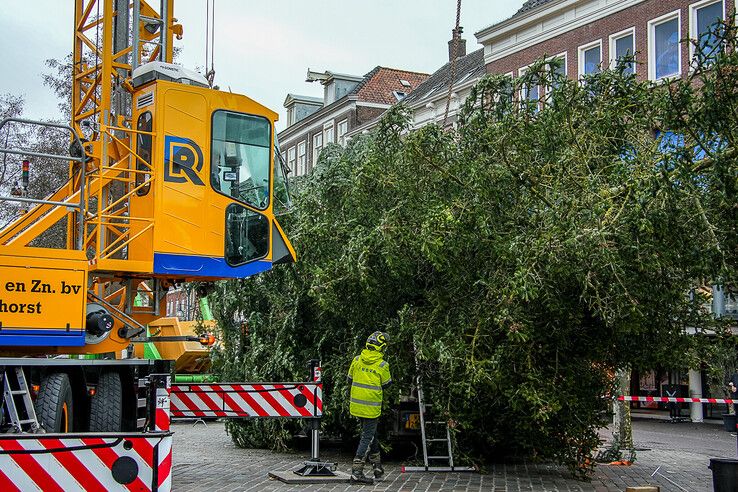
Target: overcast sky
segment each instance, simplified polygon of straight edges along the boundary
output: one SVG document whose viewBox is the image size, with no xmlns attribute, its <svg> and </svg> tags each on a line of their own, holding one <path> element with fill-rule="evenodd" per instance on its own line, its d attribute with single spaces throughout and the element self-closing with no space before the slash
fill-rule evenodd
<svg viewBox="0 0 738 492">
<path fill-rule="evenodd" d="M 210 0 L 216 2 L 215 25 L 215 81 L 222 89 L 245 94 L 280 113 L 280 119 L 284 120 L 285 111 L 282 105 L 287 93 L 322 97 L 322 85 L 304 82 L 307 69 L 363 75 L 378 65 L 395 68 L 431 73 L 448 60 L 447 45 L 455 20 L 456 0 Z M 65 57 L 72 47 L 73 0 L 31 0 L 13 3 L 13 7 L 0 10 L 0 67 L 0 92 L 26 96 L 26 117 L 37 118 L 58 117 L 54 95 L 41 82 L 45 59 Z M 178 62 L 189 68 L 202 68 L 205 63 L 205 0 L 175 0 L 175 15 L 184 28 L 184 39 L 175 43 L 183 50 Z M 511 16 L 522 4 L 524 0 L 462 0 L 461 24 L 464 28 L 468 52 L 478 48 L 474 32 Z"/>
</svg>

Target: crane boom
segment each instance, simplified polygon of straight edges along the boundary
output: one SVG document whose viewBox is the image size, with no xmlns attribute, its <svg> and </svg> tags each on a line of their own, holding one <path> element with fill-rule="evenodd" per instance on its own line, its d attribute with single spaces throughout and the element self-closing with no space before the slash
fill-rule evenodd
<svg viewBox="0 0 738 492">
<path fill-rule="evenodd" d="M 174 0 L 161 0 L 156 9 L 143 0 L 75 0 L 70 130 L 69 180 L 56 192 L 0 231 L 0 274 L 19 279 L 11 290 L 0 285 L 0 351 L 7 353 L 120 353 L 144 327 L 164 314 L 163 297 L 170 286 L 180 282 L 245 277 L 270 269 L 273 263 L 294 261 L 296 255 L 274 215 L 275 192 L 286 189 L 276 146 L 274 126 L 277 114 L 247 97 L 211 89 L 205 77 L 172 64 L 174 38 L 181 38 L 183 31 L 174 16 Z M 34 242 L 61 221 L 66 223 L 66 249 L 38 248 Z M 34 281 L 46 286 L 47 291 L 32 290 Z M 3 311 L 3 306 L 17 305 L 15 312 Z M 32 272 L 26 276 L 20 268 L 29 266 Z M 53 311 L 56 317 L 38 316 Z"/>
</svg>

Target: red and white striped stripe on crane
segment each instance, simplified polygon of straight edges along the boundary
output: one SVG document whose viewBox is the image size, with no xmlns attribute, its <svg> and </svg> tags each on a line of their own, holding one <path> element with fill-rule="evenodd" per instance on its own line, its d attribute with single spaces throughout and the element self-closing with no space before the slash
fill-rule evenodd
<svg viewBox="0 0 738 492">
<path fill-rule="evenodd" d="M 724 404 L 738 404 L 738 400 L 728 399 L 704 398 L 667 397 L 641 396 L 618 396 L 618 401 L 654 402 L 661 402 L 666 403 L 670 402 L 675 403 L 701 403 Z"/>
<path fill-rule="evenodd" d="M 172 436 L 171 432 L 144 434 L 103 434 L 96 436 L 85 434 L 0 434 L 0 491 L 27 491 L 32 490 L 55 491 L 157 491 L 166 492 L 171 490 L 171 452 Z M 169 455 L 170 466 L 162 466 Z"/>
<path fill-rule="evenodd" d="M 318 418 L 322 416 L 322 382 L 305 382 L 303 383 L 234 383 L 176 384 L 171 387 L 171 418 L 227 417 L 246 418 Z"/>
<path fill-rule="evenodd" d="M 154 430 L 158 432 L 169 432 L 170 428 L 170 408 L 171 376 L 166 376 L 163 382 L 165 387 L 156 387 L 156 396 L 154 426 Z M 158 453 L 156 454 L 158 470 L 157 482 L 159 490 L 171 490 L 172 484 L 172 439 L 160 442 Z"/>
</svg>

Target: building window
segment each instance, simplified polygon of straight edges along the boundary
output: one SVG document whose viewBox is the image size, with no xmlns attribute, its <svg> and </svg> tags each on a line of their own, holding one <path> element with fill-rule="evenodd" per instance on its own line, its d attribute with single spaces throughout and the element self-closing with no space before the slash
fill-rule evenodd
<svg viewBox="0 0 738 492">
<path fill-rule="evenodd" d="M 537 75 L 532 77 L 522 85 L 520 97 L 521 97 L 521 106 L 529 105 L 538 111 L 538 103 L 540 99 L 540 95 L 541 89 Z M 528 71 L 528 67 L 519 69 L 519 76 L 524 78 Z"/>
<path fill-rule="evenodd" d="M 323 141 L 325 145 L 330 143 L 334 143 L 334 127 L 333 120 L 329 122 L 324 124 L 323 129 L 324 137 Z"/>
<path fill-rule="evenodd" d="M 610 65 L 613 69 L 617 68 L 619 63 L 624 63 L 624 73 L 629 74 L 635 73 L 635 64 L 633 60 L 635 53 L 635 29 L 631 28 L 610 36 Z M 632 61 L 624 61 L 629 59 Z"/>
<path fill-rule="evenodd" d="M 307 170 L 306 167 L 306 143 L 307 142 L 303 141 L 298 144 L 297 151 L 297 166 L 299 174 L 305 174 Z"/>
<path fill-rule="evenodd" d="M 526 101 L 533 102 L 538 101 L 539 97 L 539 86 L 535 80 L 530 82 L 526 83 L 523 89 L 524 94 L 523 96 Z"/>
<path fill-rule="evenodd" d="M 549 65 L 551 80 L 552 78 L 552 85 L 554 88 L 558 88 L 566 77 L 567 75 L 567 56 L 566 52 L 565 52 L 550 58 L 556 63 Z"/>
<path fill-rule="evenodd" d="M 681 71 L 680 26 L 680 13 L 677 11 L 649 22 L 649 78 L 652 80 L 658 80 L 672 76 L 678 76 Z"/>
<path fill-rule="evenodd" d="M 346 145 L 346 134 L 348 130 L 348 120 L 344 120 L 339 122 L 337 126 L 337 133 L 338 143 L 342 145 Z"/>
<path fill-rule="evenodd" d="M 292 147 L 288 149 L 288 160 L 287 158 L 288 167 L 295 172 L 296 177 L 297 176 L 301 174 L 299 169 L 296 166 L 296 151 L 295 147 Z"/>
<path fill-rule="evenodd" d="M 692 56 L 696 61 L 703 62 L 713 60 L 718 51 L 720 37 L 716 34 L 716 29 L 721 21 L 725 19 L 724 6 L 723 0 L 706 0 L 690 6 L 690 36 L 698 45 L 691 44 L 691 52 Z"/>
<path fill-rule="evenodd" d="M 292 107 L 287 110 L 287 126 L 290 126 L 295 123 L 294 118 L 294 107 Z"/>
<path fill-rule="evenodd" d="M 602 61 L 602 52 L 601 41 L 596 41 L 596 42 L 583 46 L 579 48 L 579 74 L 580 78 L 585 75 L 599 73 Z"/>
<path fill-rule="evenodd" d="M 504 75 L 504 79 L 498 92 L 493 95 L 486 95 L 481 104 L 485 107 L 491 108 L 496 106 L 496 109 L 500 112 L 499 114 L 510 112 L 509 111 L 514 103 L 515 92 L 514 83 L 514 72 L 510 72 Z"/>
<path fill-rule="evenodd" d="M 322 133 L 319 133 L 313 136 L 312 164 L 312 166 L 315 167 L 318 161 L 319 156 L 323 146 L 323 137 Z"/>
</svg>

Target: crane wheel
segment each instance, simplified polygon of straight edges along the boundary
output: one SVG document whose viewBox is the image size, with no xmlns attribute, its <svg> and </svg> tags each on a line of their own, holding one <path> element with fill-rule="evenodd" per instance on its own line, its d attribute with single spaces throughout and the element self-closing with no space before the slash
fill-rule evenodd
<svg viewBox="0 0 738 492">
<path fill-rule="evenodd" d="M 35 408 L 39 424 L 46 432 L 55 433 L 64 433 L 73 431 L 73 408 L 74 410 L 72 390 L 69 377 L 66 373 L 50 373 L 42 378 L 38 395 L 35 401 Z"/>
<path fill-rule="evenodd" d="M 120 432 L 122 424 L 122 386 L 119 372 L 102 372 L 99 377 L 95 395 L 91 397 L 90 408 L 89 430 L 92 432 Z"/>
</svg>

